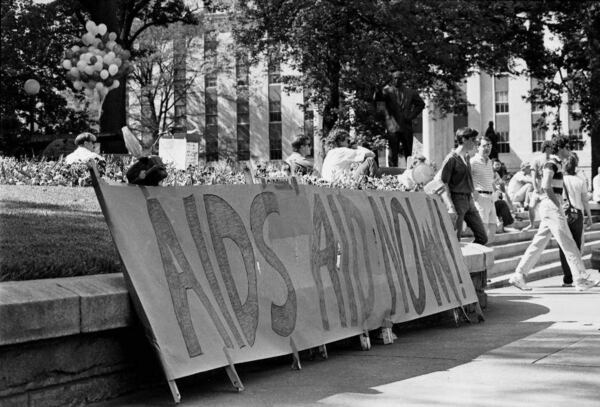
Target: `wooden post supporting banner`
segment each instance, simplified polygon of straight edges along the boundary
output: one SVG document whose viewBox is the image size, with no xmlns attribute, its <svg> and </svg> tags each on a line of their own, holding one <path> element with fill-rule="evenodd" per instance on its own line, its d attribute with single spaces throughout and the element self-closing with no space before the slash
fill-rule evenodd
<svg viewBox="0 0 600 407">
<path fill-rule="evenodd" d="M 244 387 L 238 375 L 234 365 L 228 351 L 226 347 L 224 347 L 223 350 L 229 364 L 230 365 L 225 367 L 226 372 L 233 386 L 240 392 L 244 390 Z"/>
<path fill-rule="evenodd" d="M 181 399 L 181 396 L 177 387 L 175 380 L 168 380 L 168 384 L 174 401 L 176 404 L 180 403 Z"/>
<path fill-rule="evenodd" d="M 371 343 L 369 333 L 367 330 L 364 330 L 360 336 L 359 336 L 361 348 L 364 352 L 371 349 Z"/>
<path fill-rule="evenodd" d="M 293 358 L 292 369 L 295 370 L 301 370 L 301 364 L 298 350 L 293 339 L 293 338 L 290 337 L 290 346 L 292 350 Z"/>
</svg>

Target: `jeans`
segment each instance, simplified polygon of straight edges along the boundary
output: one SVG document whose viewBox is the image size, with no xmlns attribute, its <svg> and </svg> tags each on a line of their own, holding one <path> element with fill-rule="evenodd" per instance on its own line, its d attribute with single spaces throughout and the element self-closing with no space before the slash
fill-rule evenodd
<svg viewBox="0 0 600 407">
<path fill-rule="evenodd" d="M 553 235 L 565 255 L 565 259 L 576 282 L 581 279 L 585 278 L 587 273 L 579 250 L 569 229 L 566 218 L 561 208 L 557 207 L 549 198 L 543 198 L 539 205 L 541 220 L 539 228 L 530 245 L 525 252 L 516 268 L 516 272 L 526 276 L 535 265 Z"/>
<path fill-rule="evenodd" d="M 581 249 L 582 237 L 584 221 L 583 213 L 580 209 L 578 211 L 580 215 L 577 220 L 571 223 L 567 222 L 571 233 L 576 245 L 578 249 Z M 563 283 L 568 284 L 572 284 L 573 280 L 571 270 L 566 259 L 564 252 L 560 248 L 560 259 L 563 272 Z"/>
<path fill-rule="evenodd" d="M 455 226 L 458 239 L 461 240 L 463 223 L 466 222 L 467 226 L 472 230 L 475 238 L 474 243 L 485 245 L 487 242 L 487 234 L 479 213 L 475 206 L 472 196 L 472 194 L 454 193 L 451 192 L 451 198 L 455 208 L 457 215 Z"/>
<path fill-rule="evenodd" d="M 498 199 L 495 203 L 495 207 L 497 216 L 502 222 L 504 226 L 508 226 L 514 223 L 514 218 L 513 218 L 507 203 L 503 199 Z"/>
<path fill-rule="evenodd" d="M 378 166 L 374 157 L 367 157 L 354 171 L 353 173 L 356 178 L 363 178 L 364 176 L 375 177 L 378 175 Z"/>
</svg>

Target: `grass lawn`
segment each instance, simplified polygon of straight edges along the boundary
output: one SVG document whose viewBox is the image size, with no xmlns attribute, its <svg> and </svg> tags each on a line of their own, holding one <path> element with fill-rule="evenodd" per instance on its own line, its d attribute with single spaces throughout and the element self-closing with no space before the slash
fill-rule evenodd
<svg viewBox="0 0 600 407">
<path fill-rule="evenodd" d="M 118 272 L 124 271 L 92 187 L 86 188 L 51 186 L 30 186 L 0 185 L 0 281 L 37 279 Z"/>
</svg>

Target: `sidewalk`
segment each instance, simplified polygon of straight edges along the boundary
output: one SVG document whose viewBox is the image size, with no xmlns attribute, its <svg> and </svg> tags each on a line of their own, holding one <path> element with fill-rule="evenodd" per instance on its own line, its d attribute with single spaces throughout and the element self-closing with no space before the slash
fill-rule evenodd
<svg viewBox="0 0 600 407">
<path fill-rule="evenodd" d="M 561 288 L 561 276 L 532 282 L 533 292 L 522 292 L 513 287 L 490 290 L 485 322 L 481 324 L 463 324 L 457 329 L 450 320 L 433 327 L 413 328 L 399 334 L 394 345 L 374 345 L 370 351 L 362 352 L 353 344 L 331 347 L 328 360 L 302 361 L 302 371 L 290 370 L 291 357 L 240 366 L 238 371 L 247 390 L 238 394 L 231 386 L 225 374 L 220 371 L 198 375 L 178 381 L 183 406 L 395 406 L 399 405 L 412 406 L 446 405 L 457 406 L 555 406 L 571 404 L 575 406 L 598 406 L 600 398 L 600 287 L 584 293 L 576 293 L 574 288 Z M 101 404 L 105 406 L 153 406 L 174 405 L 166 384 L 157 388 Z M 592 276 L 598 279 L 598 273 L 593 271 Z"/>
</svg>

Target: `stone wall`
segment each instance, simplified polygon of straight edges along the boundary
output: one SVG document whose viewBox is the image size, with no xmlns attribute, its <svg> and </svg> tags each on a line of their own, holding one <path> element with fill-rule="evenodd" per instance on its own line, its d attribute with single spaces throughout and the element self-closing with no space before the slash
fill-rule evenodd
<svg viewBox="0 0 600 407">
<path fill-rule="evenodd" d="M 77 406 L 108 399 L 157 383 L 166 385 L 159 363 L 134 315 L 124 279 L 121 273 L 80 277 L 0 283 L 0 406 Z M 468 244 L 462 247 L 465 262 L 470 271 L 481 304 L 485 307 L 485 271 L 493 266 L 493 251 L 480 245 Z"/>
</svg>

